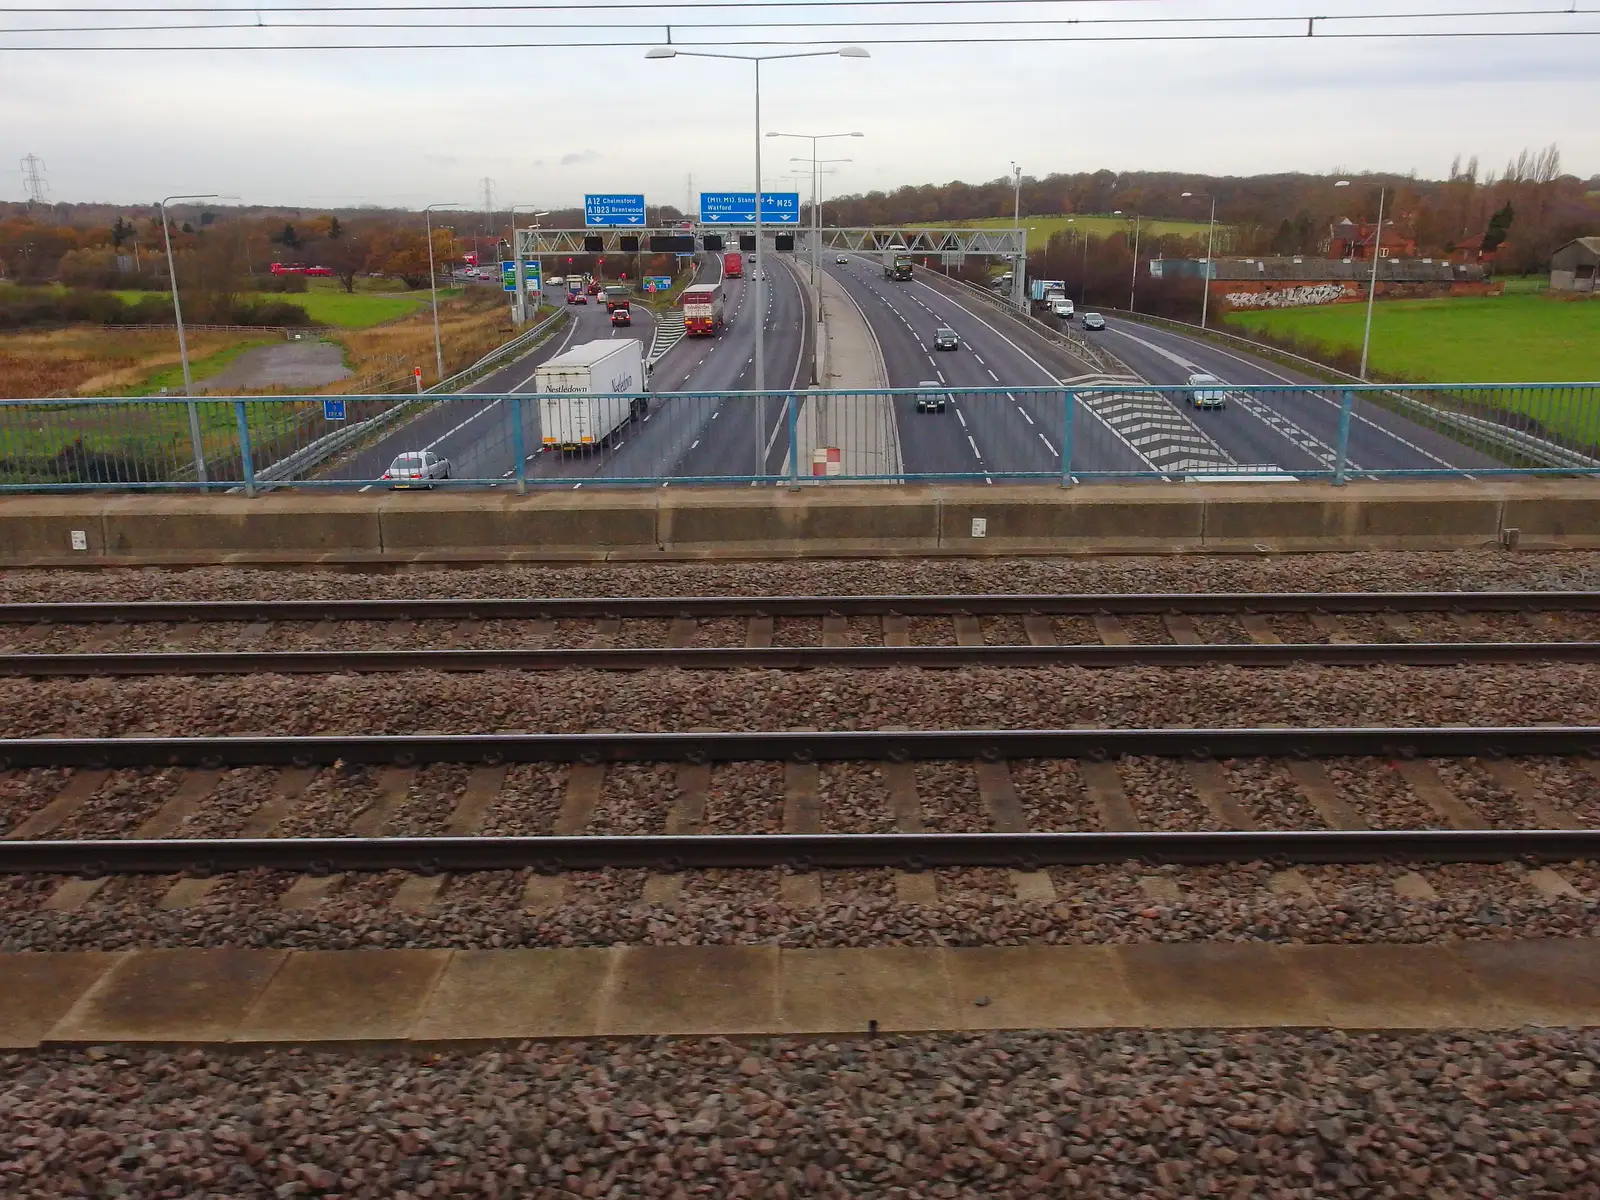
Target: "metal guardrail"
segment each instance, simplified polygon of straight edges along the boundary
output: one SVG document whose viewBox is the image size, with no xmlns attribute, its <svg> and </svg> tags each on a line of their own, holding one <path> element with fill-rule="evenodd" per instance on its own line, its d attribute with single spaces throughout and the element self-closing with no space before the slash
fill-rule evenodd
<svg viewBox="0 0 1600 1200">
<path fill-rule="evenodd" d="M 364 488 L 382 479 L 312 477 L 310 467 L 430 405 L 451 467 L 448 478 L 419 483 L 449 487 L 548 487 L 707 484 L 1034 480 L 1062 484 L 1101 479 L 1219 480 L 1269 478 L 1322 479 L 1600 474 L 1600 466 L 1535 466 L 1484 439 L 1469 451 L 1424 427 L 1395 414 L 1388 386 L 1236 385 L 1207 398 L 1191 388 L 1080 378 L 1057 385 L 656 393 L 568 396 L 554 408 L 523 392 L 405 396 L 293 396 L 0 401 L 0 491 L 255 489 L 261 487 Z M 1495 424 L 1507 413 L 1573 427 L 1576 436 L 1600 441 L 1600 386 L 1532 383 L 1515 385 L 1423 385 L 1410 389 L 1416 419 L 1440 412 Z M 190 413 L 201 423 L 211 475 L 204 485 L 182 477 L 191 441 Z M 1243 461 L 1263 436 L 1272 439 L 1274 462 Z M 326 404 L 344 404 L 353 426 L 323 412 Z M 1199 406 L 1201 401 L 1226 407 L 1227 417 Z"/>
<path fill-rule="evenodd" d="M 1429 424 L 1443 424 L 1480 442 L 1492 443 L 1508 453 L 1550 466 L 1589 469 L 1600 467 L 1600 457 L 1562 446 L 1558 442 L 1487 419 L 1436 407 L 1407 394 L 1408 385 L 1385 385 L 1382 393 L 1400 413 Z M 1097 311 L 1180 333 L 1185 336 L 1231 344 L 1258 356 L 1285 360 L 1313 374 L 1319 374 L 1343 384 L 1373 385 L 1329 365 L 1225 330 L 1102 305 Z M 1568 386 L 1583 388 L 1587 384 L 1575 383 Z"/>
<path fill-rule="evenodd" d="M 255 472 L 257 482 L 283 482 L 292 480 L 328 459 L 413 416 L 419 415 L 428 406 L 424 400 L 407 401 L 360 422 L 334 431 Z M 568 314 L 559 310 L 536 326 L 496 348 L 465 369 L 420 392 L 419 397 L 435 396 L 456 391 L 461 384 L 479 377 L 501 362 L 535 348 L 565 322 Z"/>
</svg>

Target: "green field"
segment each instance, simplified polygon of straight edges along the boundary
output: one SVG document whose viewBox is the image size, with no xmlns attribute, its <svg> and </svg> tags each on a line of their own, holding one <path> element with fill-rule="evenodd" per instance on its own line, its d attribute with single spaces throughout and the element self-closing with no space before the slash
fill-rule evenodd
<svg viewBox="0 0 1600 1200">
<path fill-rule="evenodd" d="M 1426 382 L 1600 381 L 1600 302 L 1560 301 L 1525 293 L 1493 297 L 1381 301 L 1374 308 L 1370 360 L 1373 371 L 1387 377 Z M 1361 304 L 1338 304 L 1303 308 L 1230 313 L 1226 322 L 1240 328 L 1294 336 L 1332 347 L 1361 347 L 1366 307 Z"/>
<path fill-rule="evenodd" d="M 366 328 L 410 314 L 426 303 L 427 293 L 421 293 L 415 297 L 357 293 L 348 295 L 342 291 L 316 289 L 303 293 L 246 293 L 243 298 L 268 303 L 278 301 L 292 303 L 304 309 L 314 324 L 342 328 Z M 134 303 L 150 293 L 124 290 L 113 293 L 126 302 Z M 450 293 L 445 288 L 440 290 L 441 299 Z"/>
<path fill-rule="evenodd" d="M 1084 232 L 1100 239 L 1119 233 L 1133 234 L 1133 219 L 1107 215 L 1074 215 L 1023 216 L 1020 223 L 1028 229 L 1027 243 L 1029 251 L 1044 250 L 1052 233 L 1068 230 Z M 1148 218 L 1140 223 L 1141 236 L 1166 236 L 1171 235 L 1205 238 L 1208 227 L 1207 221 L 1192 222 Z M 1006 217 L 998 217 L 927 223 L 907 223 L 907 228 L 934 227 L 985 228 L 1013 228 L 1013 221 Z M 1227 228 L 1219 223 L 1216 228 L 1217 252 L 1225 248 Z"/>
</svg>

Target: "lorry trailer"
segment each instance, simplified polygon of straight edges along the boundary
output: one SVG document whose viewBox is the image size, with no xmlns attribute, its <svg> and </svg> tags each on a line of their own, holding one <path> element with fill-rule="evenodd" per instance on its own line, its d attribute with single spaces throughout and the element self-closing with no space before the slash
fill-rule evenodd
<svg viewBox="0 0 1600 1200">
<path fill-rule="evenodd" d="M 611 441 L 618 430 L 647 412 L 643 342 L 627 338 L 598 340 L 576 346 L 538 366 L 535 375 L 541 445 L 544 450 L 590 450 Z"/>
<path fill-rule="evenodd" d="M 685 333 L 689 336 L 714 336 L 720 332 L 724 324 L 724 298 L 720 285 L 700 284 L 687 287 L 681 295 L 680 304 L 685 319 Z"/>
<path fill-rule="evenodd" d="M 723 255 L 723 261 L 724 277 L 729 278 L 742 278 L 742 254 L 738 252 L 728 252 Z"/>
<path fill-rule="evenodd" d="M 889 247 L 883 251 L 882 261 L 885 278 L 901 281 L 910 281 L 913 276 L 913 261 L 907 248 L 901 243 Z"/>
</svg>

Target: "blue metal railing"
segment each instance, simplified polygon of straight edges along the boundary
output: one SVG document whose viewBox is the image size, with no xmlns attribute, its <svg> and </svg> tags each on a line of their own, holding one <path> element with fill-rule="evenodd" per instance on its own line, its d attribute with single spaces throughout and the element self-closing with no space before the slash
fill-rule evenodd
<svg viewBox="0 0 1600 1200">
<path fill-rule="evenodd" d="M 264 490 L 285 487 L 364 490 L 387 485 L 383 472 L 399 453 L 425 451 L 449 462 L 448 477 L 428 481 L 439 487 L 548 487 L 1046 480 L 1063 484 L 1102 479 L 1210 480 L 1264 477 L 1333 480 L 1396 477 L 1469 477 L 1600 473 L 1600 383 L 1385 385 L 1155 387 L 1110 379 L 1047 388 L 931 387 L 857 391 L 709 392 L 567 398 L 559 409 L 528 392 L 392 396 L 0 400 L 0 490 Z M 206 467 L 204 483 L 196 471 L 191 402 Z"/>
</svg>

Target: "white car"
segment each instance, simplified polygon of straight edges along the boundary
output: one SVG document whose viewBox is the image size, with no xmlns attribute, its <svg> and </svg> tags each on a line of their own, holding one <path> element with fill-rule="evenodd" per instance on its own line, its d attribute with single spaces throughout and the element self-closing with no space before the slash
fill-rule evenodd
<svg viewBox="0 0 1600 1200">
<path fill-rule="evenodd" d="M 557 275 L 549 278 L 544 281 L 546 287 L 558 287 L 565 284 L 565 277 Z"/>
<path fill-rule="evenodd" d="M 1195 408 L 1222 408 L 1226 406 L 1227 394 L 1227 386 L 1219 377 L 1208 373 L 1195 373 L 1188 376 L 1187 383 L 1189 401 Z"/>
<path fill-rule="evenodd" d="M 451 478 L 451 465 L 449 461 L 428 450 L 399 454 L 381 478 L 395 489 L 416 487 L 433 488 L 438 480 Z"/>
<path fill-rule="evenodd" d="M 1075 314 L 1074 303 L 1069 299 L 1062 298 L 1052 302 L 1052 314 L 1060 320 L 1071 321 Z"/>
</svg>

